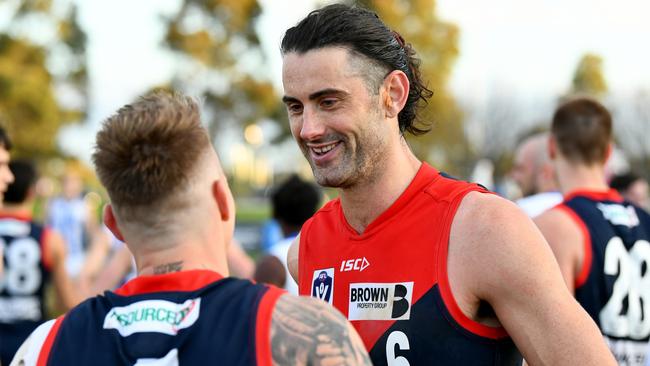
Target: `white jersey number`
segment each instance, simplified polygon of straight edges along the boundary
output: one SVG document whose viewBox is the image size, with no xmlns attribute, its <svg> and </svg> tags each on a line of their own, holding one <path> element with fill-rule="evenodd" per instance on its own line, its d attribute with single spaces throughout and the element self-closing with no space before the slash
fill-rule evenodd
<svg viewBox="0 0 650 366">
<path fill-rule="evenodd" d="M 398 331 L 394 331 L 389 334 L 386 344 L 386 348 L 387 366 L 410 366 L 410 364 L 406 358 L 402 356 L 395 357 L 395 346 L 399 346 L 399 350 L 409 350 L 410 346 L 408 338 L 404 332 Z"/>
<path fill-rule="evenodd" d="M 0 238 L 0 244 L 3 248 L 3 252 L 6 259 L 7 266 L 3 277 L 0 281 L 0 291 L 6 288 L 9 293 L 13 295 L 31 295 L 38 289 L 41 284 L 41 272 L 39 269 L 39 264 L 41 257 L 41 250 L 38 242 L 30 237 L 14 239 L 7 247 L 4 239 Z"/>
<path fill-rule="evenodd" d="M 617 337 L 628 337 L 632 339 L 643 339 L 650 335 L 650 243 L 642 239 L 634 243 L 628 253 L 620 237 L 613 237 L 606 246 L 604 261 L 604 274 L 614 276 L 619 275 L 614 283 L 611 297 L 601 311 L 599 317 L 602 330 L 604 334 Z M 627 296 L 628 302 L 627 312 L 622 314 L 624 300 Z"/>
</svg>

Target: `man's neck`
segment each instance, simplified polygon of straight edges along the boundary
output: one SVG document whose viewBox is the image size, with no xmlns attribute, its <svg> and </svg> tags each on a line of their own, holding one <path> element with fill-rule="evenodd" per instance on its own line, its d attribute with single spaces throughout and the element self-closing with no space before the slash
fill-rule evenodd
<svg viewBox="0 0 650 366">
<path fill-rule="evenodd" d="M 138 271 L 138 275 L 152 275 L 176 272 L 199 269 L 215 271 L 225 277 L 229 276 L 229 272 L 226 257 L 226 250 L 224 249 L 222 255 L 218 255 L 213 251 L 204 250 L 204 247 L 190 243 L 183 243 L 172 247 L 160 250 L 150 249 L 142 249 L 144 246 L 133 245 L 129 245 L 129 248 L 134 254 Z"/>
<path fill-rule="evenodd" d="M 581 164 L 575 164 L 565 161 L 561 161 L 557 163 L 558 174 L 558 178 L 561 191 L 564 195 L 577 190 L 584 190 L 605 191 L 609 189 L 605 179 L 604 168 L 602 165 L 596 164 L 589 166 Z"/>
<path fill-rule="evenodd" d="M 371 182 L 365 182 L 349 188 L 339 190 L 342 208 L 347 222 L 358 233 L 363 233 L 368 225 L 392 205 L 407 188 L 415 176 L 421 165 L 421 161 L 417 159 L 403 139 L 402 138 L 398 151 L 394 154 L 387 155 L 383 171 Z"/>
</svg>

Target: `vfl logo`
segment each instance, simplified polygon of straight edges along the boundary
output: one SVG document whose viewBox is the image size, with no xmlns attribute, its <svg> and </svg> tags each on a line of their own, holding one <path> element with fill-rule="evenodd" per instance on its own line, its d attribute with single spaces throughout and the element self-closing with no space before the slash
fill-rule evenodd
<svg viewBox="0 0 650 366">
<path fill-rule="evenodd" d="M 403 283 L 362 283 L 350 284 L 350 293 L 348 315 L 348 320 L 406 320 L 410 319 L 410 312 L 413 290 L 413 282 L 405 282 Z"/>
<path fill-rule="evenodd" d="M 334 268 L 315 270 L 313 276 L 312 296 L 320 299 L 331 304 L 333 303 L 333 296 L 332 296 L 334 284 Z"/>
<path fill-rule="evenodd" d="M 360 271 L 360 272 L 367 268 L 370 264 L 367 259 L 364 256 L 363 258 L 351 259 L 342 261 L 341 264 L 340 271 L 343 272 L 356 270 L 354 271 Z"/>
</svg>

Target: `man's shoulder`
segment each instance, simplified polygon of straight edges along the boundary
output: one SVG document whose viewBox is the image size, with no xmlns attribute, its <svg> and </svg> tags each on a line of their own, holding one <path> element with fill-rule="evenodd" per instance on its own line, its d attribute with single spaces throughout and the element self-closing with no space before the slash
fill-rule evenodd
<svg viewBox="0 0 650 366">
<path fill-rule="evenodd" d="M 23 343 L 16 353 L 13 360 L 10 365 L 13 366 L 24 365 L 29 366 L 36 365 L 41 352 L 45 346 L 48 337 L 55 327 L 61 320 L 61 318 L 57 318 L 45 322 L 35 329 Z"/>
<path fill-rule="evenodd" d="M 313 217 L 315 217 L 318 215 L 328 214 L 334 212 L 338 209 L 340 208 L 340 198 L 338 197 L 330 200 L 326 203 L 318 210 L 314 213 Z"/>
<path fill-rule="evenodd" d="M 307 227 L 311 226 L 315 222 L 332 222 L 338 220 L 340 216 L 339 215 L 341 208 L 340 198 L 338 197 L 329 201 L 318 210 L 304 223 L 300 232 L 304 232 Z"/>
<path fill-rule="evenodd" d="M 471 221 L 467 224 L 474 226 L 502 224 L 511 224 L 525 219 L 520 208 L 512 202 L 495 194 L 486 194 L 480 191 L 470 191 L 463 196 L 456 216 L 459 221 Z"/>
<path fill-rule="evenodd" d="M 271 352 L 274 363 L 285 365 L 312 364 L 369 365 L 371 364 L 363 344 L 353 328 L 339 311 L 323 301 L 309 297 L 300 297 L 289 295 L 283 295 L 278 298 L 273 310 L 271 325 Z"/>
</svg>

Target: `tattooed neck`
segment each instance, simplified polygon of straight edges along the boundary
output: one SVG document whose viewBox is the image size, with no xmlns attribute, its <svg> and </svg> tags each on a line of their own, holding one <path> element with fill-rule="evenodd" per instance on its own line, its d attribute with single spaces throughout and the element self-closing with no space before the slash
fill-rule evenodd
<svg viewBox="0 0 650 366">
<path fill-rule="evenodd" d="M 183 261 L 176 261 L 178 262 L 174 262 L 156 266 L 153 269 L 154 274 L 161 274 L 181 271 L 183 266 Z"/>
</svg>

